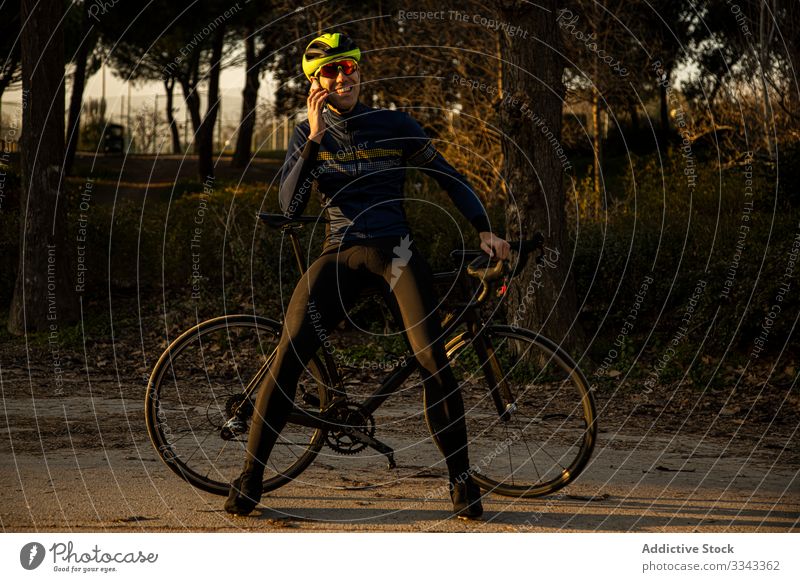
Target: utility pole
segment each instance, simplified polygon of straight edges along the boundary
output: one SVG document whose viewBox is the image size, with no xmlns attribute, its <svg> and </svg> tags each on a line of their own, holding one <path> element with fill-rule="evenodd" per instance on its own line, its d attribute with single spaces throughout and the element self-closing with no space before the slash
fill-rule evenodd
<svg viewBox="0 0 800 582">
<path fill-rule="evenodd" d="M 184 138 L 183 143 L 185 148 L 188 147 L 188 130 L 189 124 L 188 111 L 188 107 L 184 106 Z"/>
<path fill-rule="evenodd" d="M 154 124 L 153 131 L 153 152 L 155 155 L 156 150 L 158 115 L 158 95 L 156 92 L 155 96 L 154 109 L 153 120 Z"/>
<path fill-rule="evenodd" d="M 101 122 L 105 123 L 106 99 L 106 71 L 105 62 L 104 60 L 101 67 L 102 69 L 102 76 L 101 74 L 102 82 L 101 110 Z"/>
<path fill-rule="evenodd" d="M 128 94 L 127 103 L 127 113 L 126 134 L 128 137 L 128 145 L 130 146 L 132 136 L 131 135 L 131 84 L 128 80 L 127 89 Z"/>
<path fill-rule="evenodd" d="M 217 138 L 218 150 L 221 155 L 224 149 L 224 145 L 221 138 L 222 130 L 222 97 L 220 93 L 219 99 L 217 115 Z"/>
</svg>

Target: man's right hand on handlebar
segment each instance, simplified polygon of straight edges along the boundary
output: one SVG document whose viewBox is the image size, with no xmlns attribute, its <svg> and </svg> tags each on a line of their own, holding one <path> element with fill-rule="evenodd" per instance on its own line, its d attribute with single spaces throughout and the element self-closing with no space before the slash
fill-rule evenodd
<svg viewBox="0 0 800 582">
<path fill-rule="evenodd" d="M 481 242 L 480 247 L 485 252 L 491 257 L 503 260 L 509 258 L 510 246 L 508 242 L 492 233 L 493 232 L 484 231 L 479 234 Z"/>
</svg>

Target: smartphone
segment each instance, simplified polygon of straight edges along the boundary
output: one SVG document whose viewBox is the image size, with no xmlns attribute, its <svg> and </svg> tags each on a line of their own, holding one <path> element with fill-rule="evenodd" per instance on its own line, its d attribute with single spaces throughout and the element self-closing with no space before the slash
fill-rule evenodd
<svg viewBox="0 0 800 582">
<path fill-rule="evenodd" d="M 312 78 L 312 83 L 311 88 L 309 92 L 313 92 L 317 89 L 321 88 L 321 85 L 316 77 Z M 323 103 L 327 103 L 327 94 L 323 100 Z"/>
</svg>

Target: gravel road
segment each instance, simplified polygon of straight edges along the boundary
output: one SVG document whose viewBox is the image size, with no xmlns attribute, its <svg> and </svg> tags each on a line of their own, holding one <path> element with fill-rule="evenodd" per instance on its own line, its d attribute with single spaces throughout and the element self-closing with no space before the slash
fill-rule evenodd
<svg viewBox="0 0 800 582">
<path fill-rule="evenodd" d="M 301 480 L 268 495 L 252 517 L 230 517 L 221 510 L 222 498 L 197 491 L 174 475 L 158 458 L 145 433 L 139 387 L 119 387 L 111 378 L 96 377 L 82 391 L 66 389 L 68 395 L 32 397 L 27 374 L 3 371 L 3 422 L 0 426 L 0 522 L 4 532 L 41 531 L 466 531 L 485 532 L 584 531 L 625 532 L 629 531 L 784 532 L 797 530 L 800 517 L 800 492 L 795 439 L 735 436 L 724 438 L 687 433 L 619 432 L 607 421 L 590 465 L 574 484 L 548 498 L 521 500 L 490 495 L 485 499 L 486 519 L 476 523 L 450 519 L 443 467 L 437 450 L 429 439 L 399 435 L 387 440 L 398 452 L 398 469 L 388 471 L 382 459 L 372 456 L 341 457 L 324 448 L 319 460 L 301 476 Z M 408 435 L 419 433 L 410 426 Z"/>
</svg>

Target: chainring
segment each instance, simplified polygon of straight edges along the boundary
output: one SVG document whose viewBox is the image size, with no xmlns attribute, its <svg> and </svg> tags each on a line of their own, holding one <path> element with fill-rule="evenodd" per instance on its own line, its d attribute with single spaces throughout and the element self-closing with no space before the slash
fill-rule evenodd
<svg viewBox="0 0 800 582">
<path fill-rule="evenodd" d="M 370 437 L 374 437 L 376 426 L 373 415 L 359 404 L 347 401 L 338 403 L 331 412 L 332 416 L 332 421 L 344 428 L 340 430 L 329 430 L 326 435 L 326 443 L 329 448 L 342 455 L 354 455 L 364 450 L 368 445 L 353 439 L 351 435 L 346 432 L 344 427 L 365 434 Z"/>
</svg>

